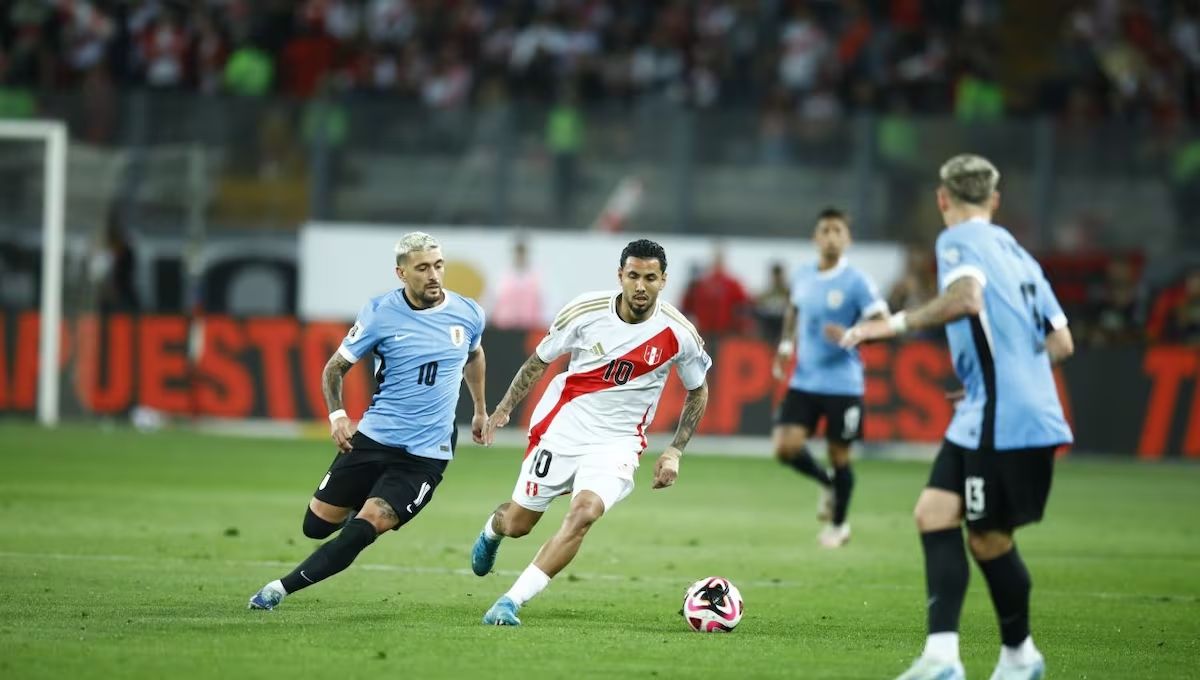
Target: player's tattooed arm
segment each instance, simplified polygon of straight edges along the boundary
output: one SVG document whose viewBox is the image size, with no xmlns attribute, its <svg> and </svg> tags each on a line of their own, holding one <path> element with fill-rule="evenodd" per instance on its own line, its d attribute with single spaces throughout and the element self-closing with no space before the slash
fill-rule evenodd
<svg viewBox="0 0 1200 680">
<path fill-rule="evenodd" d="M 508 414 L 525 398 L 547 369 L 548 364 L 542 361 L 536 353 L 529 356 L 519 370 L 498 406 L 497 411 L 503 411 Z"/>
<path fill-rule="evenodd" d="M 495 410 L 485 423 L 482 434 L 484 444 L 489 445 L 493 444 L 495 430 L 507 424 L 512 410 L 525 398 L 547 369 L 548 364 L 544 362 L 534 352 L 522 365 Z"/>
<path fill-rule="evenodd" d="M 907 329 L 916 330 L 943 325 L 967 316 L 979 315 L 983 308 L 983 287 L 975 278 L 967 276 L 954 281 L 943 293 L 933 300 L 907 313 Z"/>
<path fill-rule="evenodd" d="M 652 488 L 659 489 L 670 487 L 675 483 L 679 473 L 679 465 L 683 450 L 691 439 L 706 408 L 708 397 L 708 388 L 706 383 L 702 383 L 698 388 L 689 391 L 681 412 L 679 424 L 673 441 L 659 457 L 655 464 Z"/>
<path fill-rule="evenodd" d="M 323 370 L 322 379 L 322 388 L 325 400 L 331 417 L 330 426 L 330 436 L 341 453 L 349 452 L 352 448 L 351 442 L 356 430 L 356 426 L 344 412 L 342 394 L 343 380 L 345 375 L 353 365 L 338 353 L 334 352 Z M 340 411 L 340 418 L 332 415 Z"/>
<path fill-rule="evenodd" d="M 695 432 L 699 422 L 706 409 L 708 398 L 708 388 L 707 383 L 703 383 L 697 388 L 689 391 L 684 403 L 675 435 L 670 447 L 677 449 L 682 452 L 686 447 Z"/>
<path fill-rule="evenodd" d="M 847 331 L 840 341 L 841 347 L 853 347 L 863 342 L 891 338 L 911 331 L 944 325 L 962 318 L 979 314 L 983 309 L 983 285 L 973 277 L 965 276 L 955 281 L 938 297 L 911 311 L 898 313 L 883 320 L 872 320 L 861 322 Z"/>
<path fill-rule="evenodd" d="M 322 378 L 322 385 L 323 393 L 329 413 L 343 408 L 342 390 L 344 375 L 354 366 L 339 353 L 335 352 L 324 367 Z"/>
</svg>

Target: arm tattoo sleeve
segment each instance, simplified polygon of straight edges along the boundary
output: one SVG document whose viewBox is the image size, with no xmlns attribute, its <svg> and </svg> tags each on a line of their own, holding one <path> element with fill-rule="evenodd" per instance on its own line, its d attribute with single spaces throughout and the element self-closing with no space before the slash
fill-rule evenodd
<svg viewBox="0 0 1200 680">
<path fill-rule="evenodd" d="M 691 439 L 706 408 L 708 397 L 708 389 L 706 383 L 693 390 L 689 391 L 681 412 L 678 426 L 671 446 L 683 451 Z"/>
<path fill-rule="evenodd" d="M 343 378 L 353 365 L 339 354 L 335 352 L 325 366 L 322 376 L 322 388 L 328 411 L 332 412 L 343 408 L 342 392 Z"/>
<path fill-rule="evenodd" d="M 510 412 L 519 403 L 524 399 L 543 374 L 548 366 L 534 353 L 524 363 L 513 380 L 496 410 L 504 409 Z"/>
</svg>

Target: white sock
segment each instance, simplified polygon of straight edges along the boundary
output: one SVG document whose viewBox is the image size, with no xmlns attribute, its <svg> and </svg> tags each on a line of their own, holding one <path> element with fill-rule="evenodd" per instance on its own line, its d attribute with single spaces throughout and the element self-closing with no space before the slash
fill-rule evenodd
<svg viewBox="0 0 1200 680">
<path fill-rule="evenodd" d="M 285 596 L 288 594 L 281 581 L 282 580 L 276 580 L 267 584 L 265 588 L 277 591 L 278 592 Z"/>
<path fill-rule="evenodd" d="M 531 563 L 522 573 L 507 593 L 506 596 L 512 599 L 519 607 L 534 597 L 548 586 L 551 578 Z"/>
<path fill-rule="evenodd" d="M 501 539 L 504 537 L 493 530 L 494 513 L 488 517 L 483 530 L 484 537 L 491 541 L 496 541 Z"/>
<path fill-rule="evenodd" d="M 1034 645 L 1031 636 L 1027 636 L 1018 646 L 1014 647 L 1002 646 L 1001 650 L 1000 659 L 1001 663 L 1005 665 L 1014 665 L 1019 666 L 1031 664 L 1036 661 L 1039 655 L 1037 648 Z"/>
<path fill-rule="evenodd" d="M 928 657 L 940 662 L 955 663 L 959 661 L 959 634 L 955 632 L 944 632 L 940 633 L 933 633 L 928 636 L 923 656 Z"/>
</svg>

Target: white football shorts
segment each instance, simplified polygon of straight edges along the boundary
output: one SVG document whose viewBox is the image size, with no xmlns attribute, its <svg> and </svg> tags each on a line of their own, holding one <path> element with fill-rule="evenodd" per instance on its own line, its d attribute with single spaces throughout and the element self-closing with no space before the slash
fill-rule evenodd
<svg viewBox="0 0 1200 680">
<path fill-rule="evenodd" d="M 550 451 L 539 447 L 524 458 L 512 496 L 514 502 L 527 509 L 538 512 L 545 512 L 556 497 L 570 493 L 572 497 L 585 490 L 593 492 L 602 499 L 606 512 L 631 493 L 634 487 L 634 474 L 638 466 L 638 456 L 632 452 L 620 453 L 609 451 L 584 453 L 573 455 Z"/>
</svg>

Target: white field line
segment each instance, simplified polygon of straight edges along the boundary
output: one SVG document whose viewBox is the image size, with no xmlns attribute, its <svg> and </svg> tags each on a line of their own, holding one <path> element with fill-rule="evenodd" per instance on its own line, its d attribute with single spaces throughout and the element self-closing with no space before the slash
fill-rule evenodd
<svg viewBox="0 0 1200 680">
<path fill-rule="evenodd" d="M 269 560 L 217 560 L 138 556 L 132 555 L 47 553 L 0 551 L 0 559 L 47 560 L 153 564 L 188 564 L 205 563 L 233 567 L 274 568 L 291 569 L 295 563 Z M 1191 594 L 1168 594 L 1125 592 L 1088 592 L 1039 589 L 1037 593 L 1055 596 L 1109 600 L 1161 600 L 1200 603 L 1200 596 Z M 353 564 L 356 569 L 389 573 L 474 576 L 471 569 L 371 563 Z M 685 586 L 679 578 L 660 576 L 622 575 L 567 572 L 582 581 L 639 582 L 679 587 Z M 742 588 L 811 588 L 814 584 L 807 582 L 773 579 L 737 581 Z M 921 583 L 915 583 L 911 586 L 872 583 L 842 584 L 843 589 L 856 589 L 882 591 L 920 591 Z M 521 572 L 514 570 L 495 570 L 493 574 L 510 577 L 519 576 Z M 829 588 L 832 584 L 822 584 L 821 588 Z"/>
</svg>

